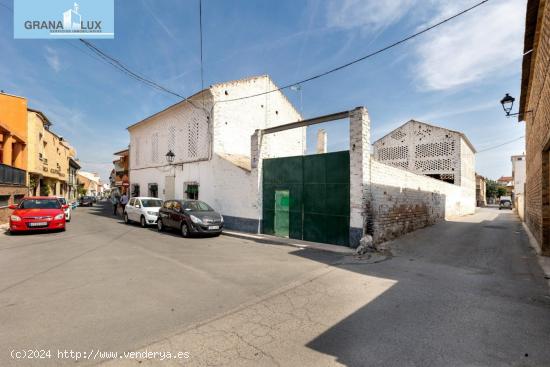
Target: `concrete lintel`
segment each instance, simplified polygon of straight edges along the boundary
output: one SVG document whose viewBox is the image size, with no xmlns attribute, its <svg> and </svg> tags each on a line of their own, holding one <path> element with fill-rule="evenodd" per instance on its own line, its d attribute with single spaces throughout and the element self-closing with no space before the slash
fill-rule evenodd
<svg viewBox="0 0 550 367">
<path fill-rule="evenodd" d="M 350 116 L 350 111 L 345 111 L 336 113 L 299 121 L 294 122 L 286 124 L 265 129 L 262 130 L 262 134 L 268 134 L 286 130 L 317 124 L 325 122 L 347 118 Z"/>
</svg>

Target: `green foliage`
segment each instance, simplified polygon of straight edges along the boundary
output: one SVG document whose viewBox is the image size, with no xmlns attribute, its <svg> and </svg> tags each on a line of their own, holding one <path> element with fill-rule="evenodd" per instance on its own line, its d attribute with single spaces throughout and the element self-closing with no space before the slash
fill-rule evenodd
<svg viewBox="0 0 550 367">
<path fill-rule="evenodd" d="M 486 197 L 489 198 L 498 198 L 507 194 L 507 191 L 505 187 L 501 185 L 499 185 L 496 181 L 492 180 L 487 180 L 486 183 Z"/>
</svg>

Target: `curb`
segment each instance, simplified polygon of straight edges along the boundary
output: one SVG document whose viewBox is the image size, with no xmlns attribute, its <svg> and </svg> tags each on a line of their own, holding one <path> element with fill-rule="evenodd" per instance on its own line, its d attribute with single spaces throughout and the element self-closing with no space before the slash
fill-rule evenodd
<svg viewBox="0 0 550 367">
<path fill-rule="evenodd" d="M 287 246 L 302 249 L 310 249 L 346 255 L 351 255 L 355 254 L 355 250 L 349 247 L 319 243 L 297 240 L 288 239 L 259 234 L 251 234 L 233 231 L 223 231 L 221 235 L 237 238 L 249 240 L 265 244 Z"/>
</svg>

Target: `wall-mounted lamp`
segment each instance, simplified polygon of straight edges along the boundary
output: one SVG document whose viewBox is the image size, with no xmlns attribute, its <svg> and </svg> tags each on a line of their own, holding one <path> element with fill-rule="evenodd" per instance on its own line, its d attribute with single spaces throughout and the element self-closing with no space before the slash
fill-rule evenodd
<svg viewBox="0 0 550 367">
<path fill-rule="evenodd" d="M 506 93 L 504 97 L 502 98 L 500 102 L 505 112 L 506 116 L 507 117 L 516 116 L 520 114 L 519 112 L 515 113 L 511 113 L 515 99 L 515 98 L 509 95 L 509 93 Z M 524 115 L 533 111 L 531 110 L 523 112 Z"/>
<path fill-rule="evenodd" d="M 166 159 L 169 164 L 171 164 L 173 163 L 175 158 L 175 154 L 170 150 L 169 150 L 166 155 Z"/>
</svg>

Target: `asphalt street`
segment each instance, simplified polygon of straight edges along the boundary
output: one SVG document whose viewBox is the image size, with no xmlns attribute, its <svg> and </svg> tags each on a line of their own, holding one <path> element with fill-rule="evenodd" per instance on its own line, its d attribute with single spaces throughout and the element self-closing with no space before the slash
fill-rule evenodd
<svg viewBox="0 0 550 367">
<path fill-rule="evenodd" d="M 511 212 L 484 208 L 476 214 L 416 231 L 390 244 L 394 255 L 374 261 L 346 255 L 256 242 L 227 236 L 183 239 L 176 233 L 157 233 L 155 229 L 124 224 L 110 214 L 108 203 L 105 207 L 77 208 L 66 232 L 12 236 L 0 233 L 0 366 L 116 365 L 265 366 L 550 366 L 550 299 L 547 284 L 518 218 Z M 50 358 L 13 358 L 14 352 L 50 350 Z M 77 359 L 59 355 L 58 351 L 80 353 Z"/>
</svg>

